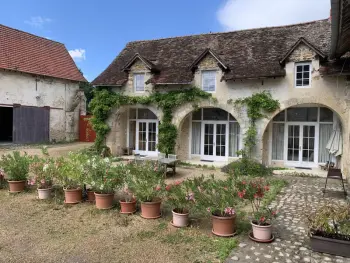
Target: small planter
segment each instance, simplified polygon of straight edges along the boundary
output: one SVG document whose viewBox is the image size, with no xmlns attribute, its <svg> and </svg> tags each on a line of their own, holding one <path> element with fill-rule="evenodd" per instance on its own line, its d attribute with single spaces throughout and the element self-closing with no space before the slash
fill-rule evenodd
<svg viewBox="0 0 350 263">
<path fill-rule="evenodd" d="M 173 218 L 172 222 L 170 223 L 175 227 L 183 228 L 181 227 L 187 227 L 189 223 L 189 211 L 185 209 L 186 210 L 176 209 L 176 208 L 172 210 Z"/>
<path fill-rule="evenodd" d="M 9 187 L 9 192 L 12 193 L 18 193 L 24 191 L 26 183 L 25 179 L 20 181 L 8 181 Z"/>
<path fill-rule="evenodd" d="M 47 188 L 45 189 L 37 189 L 38 193 L 38 198 L 42 200 L 46 200 L 51 198 L 51 196 L 52 188 Z"/>
<path fill-rule="evenodd" d="M 121 200 L 119 201 L 121 208 L 121 209 L 120 213 L 123 214 L 132 214 L 136 212 L 136 201 L 134 198 L 134 200 L 130 202 L 126 202 L 125 200 Z"/>
<path fill-rule="evenodd" d="M 64 189 L 65 197 L 65 203 L 68 204 L 76 204 L 81 202 L 82 200 L 82 189 L 78 188 L 80 189 Z"/>
<path fill-rule="evenodd" d="M 96 208 L 101 209 L 109 209 L 113 208 L 114 194 L 115 193 L 106 194 L 96 193 L 95 191 L 95 200 Z"/>
<path fill-rule="evenodd" d="M 318 252 L 336 255 L 346 257 L 350 257 L 350 241 L 341 240 L 332 238 L 328 238 L 319 236 L 312 235 L 310 238 L 310 242 L 312 250 Z"/>
<path fill-rule="evenodd" d="M 87 201 L 92 203 L 95 202 L 95 195 L 94 191 L 88 190 L 87 191 Z"/>
<path fill-rule="evenodd" d="M 251 222 L 253 233 L 253 237 L 258 241 L 266 242 L 267 241 L 272 239 L 272 226 L 271 224 L 264 226 L 255 224 L 254 222 Z"/>
<path fill-rule="evenodd" d="M 160 218 L 161 216 L 161 210 L 160 208 L 161 204 L 161 200 L 156 200 L 152 202 L 141 202 L 141 217 L 145 218 L 146 219 L 153 219 Z"/>
<path fill-rule="evenodd" d="M 213 234 L 218 236 L 227 237 L 234 236 L 236 232 L 236 217 L 235 215 L 222 217 L 223 216 L 217 216 L 212 214 L 212 232 Z"/>
</svg>

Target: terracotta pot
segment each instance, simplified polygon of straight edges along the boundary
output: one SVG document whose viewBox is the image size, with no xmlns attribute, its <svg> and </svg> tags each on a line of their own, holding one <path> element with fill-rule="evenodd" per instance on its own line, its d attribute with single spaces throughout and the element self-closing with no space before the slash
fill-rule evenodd
<svg viewBox="0 0 350 263">
<path fill-rule="evenodd" d="M 264 226 L 260 226 L 251 222 L 252 226 L 253 234 L 254 238 L 261 240 L 270 240 L 272 236 L 272 226 L 270 225 Z"/>
<path fill-rule="evenodd" d="M 88 190 L 87 191 L 87 201 L 90 202 L 95 202 L 95 195 L 94 191 Z"/>
<path fill-rule="evenodd" d="M 176 227 L 184 227 L 188 226 L 189 222 L 189 211 L 187 210 L 182 211 L 185 213 L 178 213 L 179 209 L 174 208 L 172 211 L 173 216 L 172 225 Z"/>
<path fill-rule="evenodd" d="M 38 198 L 43 200 L 50 199 L 51 197 L 52 188 L 49 188 L 45 189 L 37 189 L 38 193 Z"/>
<path fill-rule="evenodd" d="M 160 218 L 161 216 L 161 208 L 160 210 L 161 203 L 161 199 L 150 202 L 141 202 L 141 217 L 145 218 L 146 219 L 153 219 Z"/>
<path fill-rule="evenodd" d="M 234 236 L 236 232 L 236 224 L 235 219 L 236 221 L 236 217 L 235 215 L 222 217 L 220 216 L 212 215 L 212 233 L 218 236 L 228 237 L 230 236 Z"/>
<path fill-rule="evenodd" d="M 82 189 L 78 188 L 79 189 L 64 189 L 65 197 L 65 203 L 68 204 L 76 204 L 82 201 Z"/>
<path fill-rule="evenodd" d="M 103 194 L 97 193 L 95 191 L 95 200 L 96 208 L 101 209 L 111 209 L 113 206 L 114 197 L 114 193 L 107 194 Z"/>
<path fill-rule="evenodd" d="M 134 214 L 132 213 L 136 212 L 136 201 L 134 198 L 134 200 L 130 202 L 126 202 L 125 200 L 121 200 L 119 201 L 121 208 L 121 212 L 119 213 L 126 214 Z"/>
<path fill-rule="evenodd" d="M 26 183 L 25 179 L 20 181 L 8 181 L 9 187 L 9 192 L 12 193 L 18 193 L 24 191 Z"/>
</svg>

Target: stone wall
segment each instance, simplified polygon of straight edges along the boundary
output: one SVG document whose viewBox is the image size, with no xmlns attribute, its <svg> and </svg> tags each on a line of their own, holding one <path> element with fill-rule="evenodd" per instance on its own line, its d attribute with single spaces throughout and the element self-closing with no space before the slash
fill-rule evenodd
<svg viewBox="0 0 350 263">
<path fill-rule="evenodd" d="M 287 61 L 291 62 L 295 62 L 310 61 L 315 60 L 317 55 L 313 50 L 306 45 L 301 43 L 298 47 L 295 48 L 295 49 L 290 55 Z"/>
</svg>

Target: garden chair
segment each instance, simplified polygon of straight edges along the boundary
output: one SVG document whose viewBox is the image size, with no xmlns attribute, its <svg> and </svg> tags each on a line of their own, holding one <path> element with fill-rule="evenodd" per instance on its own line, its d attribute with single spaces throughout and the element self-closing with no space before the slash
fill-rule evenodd
<svg viewBox="0 0 350 263">
<path fill-rule="evenodd" d="M 143 162 L 143 159 L 142 159 L 140 154 L 134 154 L 134 160 L 135 164 L 139 164 Z"/>
<path fill-rule="evenodd" d="M 172 169 L 173 173 L 174 176 L 176 173 L 176 162 L 172 162 L 174 163 L 168 164 L 166 166 L 166 171 L 168 168 Z M 175 161 L 177 156 L 172 154 L 168 154 L 168 159 L 173 160 Z"/>
<path fill-rule="evenodd" d="M 347 195 L 347 194 L 344 183 L 342 174 L 340 169 L 332 168 L 329 167 L 326 179 L 325 186 L 323 192 L 323 196 L 325 195 L 326 191 L 326 190 L 328 179 L 332 179 L 341 180 L 343 188 L 344 194 L 346 197 Z"/>
</svg>

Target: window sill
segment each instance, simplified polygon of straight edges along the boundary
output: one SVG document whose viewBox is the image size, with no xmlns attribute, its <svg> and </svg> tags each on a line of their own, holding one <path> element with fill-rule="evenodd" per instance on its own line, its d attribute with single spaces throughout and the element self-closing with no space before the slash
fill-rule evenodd
<svg viewBox="0 0 350 263">
<path fill-rule="evenodd" d="M 300 89 L 307 89 L 312 88 L 310 85 L 308 86 L 295 86 L 295 88 Z"/>
</svg>

